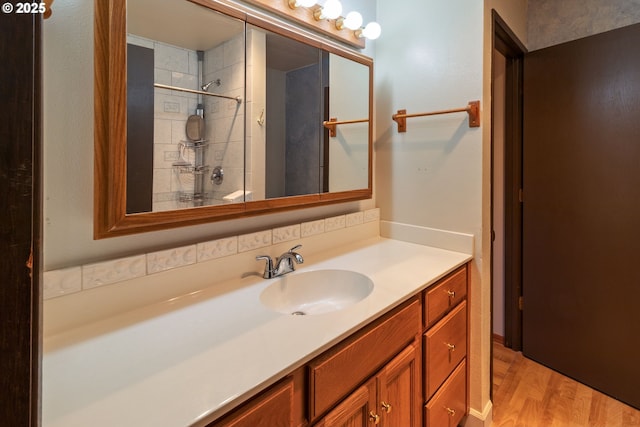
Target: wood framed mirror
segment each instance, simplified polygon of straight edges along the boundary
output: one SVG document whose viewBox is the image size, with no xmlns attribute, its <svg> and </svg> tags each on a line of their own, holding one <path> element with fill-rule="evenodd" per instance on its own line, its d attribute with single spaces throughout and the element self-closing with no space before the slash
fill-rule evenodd
<svg viewBox="0 0 640 427">
<path fill-rule="evenodd" d="M 307 32 L 248 8 L 243 9 L 218 1 L 188 0 L 95 0 L 95 86 L 94 239 L 98 239 L 334 203 L 366 199 L 372 196 L 372 60 L 323 38 L 309 37 Z"/>
</svg>

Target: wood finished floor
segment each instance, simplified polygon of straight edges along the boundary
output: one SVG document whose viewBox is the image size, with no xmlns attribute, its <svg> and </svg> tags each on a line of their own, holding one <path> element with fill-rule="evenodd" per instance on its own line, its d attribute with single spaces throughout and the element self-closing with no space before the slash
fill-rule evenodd
<svg viewBox="0 0 640 427">
<path fill-rule="evenodd" d="M 640 426 L 640 411 L 607 396 L 526 358 L 519 352 L 514 352 L 499 343 L 494 343 L 493 370 L 493 420 L 492 427 L 629 427 Z"/>
</svg>

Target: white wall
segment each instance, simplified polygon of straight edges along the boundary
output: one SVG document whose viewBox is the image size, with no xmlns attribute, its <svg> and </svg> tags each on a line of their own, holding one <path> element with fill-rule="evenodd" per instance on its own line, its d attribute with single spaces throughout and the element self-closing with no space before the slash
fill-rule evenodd
<svg viewBox="0 0 640 427">
<path fill-rule="evenodd" d="M 408 0 L 399 9 L 394 2 L 382 0 L 378 5 L 378 16 L 384 32 L 376 47 L 375 85 L 377 114 L 376 151 L 378 157 L 376 162 L 378 183 L 376 188 L 383 219 L 446 230 L 455 230 L 475 234 L 480 232 L 481 162 L 481 130 L 468 128 L 467 114 L 461 113 L 423 118 L 408 119 L 406 133 L 399 134 L 391 117 L 398 109 L 405 109 L 410 113 L 465 107 L 469 101 L 482 99 L 482 4 L 472 1 L 441 2 L 418 0 Z"/>
<path fill-rule="evenodd" d="M 368 136 L 369 122 L 341 125 L 336 127 L 336 137 L 330 137 L 329 146 L 329 192 L 345 191 L 367 187 L 369 162 L 368 151 Z M 367 96 L 369 89 L 369 68 L 362 64 L 347 59 L 335 54 L 330 54 L 329 61 L 329 109 L 330 117 L 336 117 L 339 121 L 358 120 L 369 117 L 369 104 Z M 346 80 L 344 76 L 354 76 Z"/>
<path fill-rule="evenodd" d="M 93 241 L 93 101 L 93 2 L 86 0 L 56 0 L 52 17 L 43 23 L 44 125 L 44 267 L 45 271 L 160 249 L 168 248 L 281 225 L 330 216 L 336 214 L 374 207 L 374 200 L 293 211 L 280 214 L 260 216 L 250 218 L 100 240 Z M 367 0 L 344 0 L 345 9 L 358 8 L 368 21 L 375 17 L 375 3 Z M 371 55 L 373 51 L 370 43 L 365 53 Z"/>
<path fill-rule="evenodd" d="M 376 45 L 375 89 L 376 97 L 376 195 L 383 220 L 449 231 L 473 234 L 475 242 L 471 297 L 470 398 L 471 416 L 469 423 L 490 423 L 491 404 L 489 398 L 490 387 L 491 299 L 489 262 L 482 261 L 490 255 L 490 182 L 491 30 L 491 8 L 496 8 L 522 41 L 526 43 L 526 0 L 500 0 L 479 2 L 471 0 L 440 1 L 406 0 L 400 9 L 395 1 L 379 0 L 377 13 L 384 33 Z M 466 114 L 460 113 L 441 116 L 407 119 L 407 133 L 399 134 L 390 116 L 401 108 L 413 113 L 463 107 L 471 100 L 481 100 L 481 129 L 469 129 Z"/>
<path fill-rule="evenodd" d="M 462 113 L 407 119 L 407 133 L 400 134 L 390 116 L 399 109 L 406 109 L 409 114 L 465 107 L 469 101 L 482 100 L 481 109 L 487 109 L 483 95 L 483 3 L 471 0 L 441 1 L 406 0 L 400 9 L 395 1 L 379 0 L 378 15 L 384 32 L 376 47 L 375 87 L 377 112 L 376 155 L 377 200 L 381 211 L 382 220 L 474 235 L 475 246 L 472 270 L 472 311 L 479 311 L 477 287 L 481 286 L 479 275 L 483 265 L 482 236 L 482 216 L 483 132 L 486 122 L 479 128 L 469 128 L 467 113 Z M 487 370 L 480 368 L 488 362 L 478 357 L 482 343 L 474 340 L 470 349 L 471 379 L 471 408 L 481 413 L 488 400 Z M 472 337 L 479 331 L 472 325 Z"/>
</svg>

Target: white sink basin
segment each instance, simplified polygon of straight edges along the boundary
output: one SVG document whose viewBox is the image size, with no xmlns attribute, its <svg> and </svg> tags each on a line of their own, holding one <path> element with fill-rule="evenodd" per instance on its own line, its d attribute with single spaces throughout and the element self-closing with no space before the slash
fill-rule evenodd
<svg viewBox="0 0 640 427">
<path fill-rule="evenodd" d="M 373 283 L 366 275 L 346 270 L 314 270 L 316 271 L 297 272 L 291 273 L 278 278 L 263 291 L 260 296 L 260 300 L 266 307 L 281 313 L 297 315 L 307 315 L 320 314 L 343 309 L 360 301 L 370 294 L 373 289 Z"/>
</svg>

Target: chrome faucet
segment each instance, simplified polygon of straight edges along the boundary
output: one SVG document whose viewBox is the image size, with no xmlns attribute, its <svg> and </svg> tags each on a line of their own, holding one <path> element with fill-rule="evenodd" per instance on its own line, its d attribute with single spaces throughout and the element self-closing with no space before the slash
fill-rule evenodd
<svg viewBox="0 0 640 427">
<path fill-rule="evenodd" d="M 265 269 L 263 275 L 264 279 L 269 279 L 281 276 L 295 270 L 295 266 L 294 262 L 300 264 L 304 262 L 303 257 L 295 251 L 303 246 L 302 245 L 297 245 L 289 250 L 289 251 L 276 258 L 275 265 L 271 257 L 267 255 L 257 256 L 256 260 L 266 260 Z"/>
</svg>

